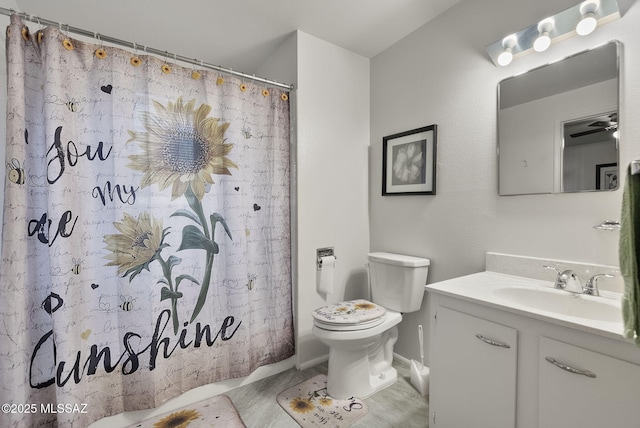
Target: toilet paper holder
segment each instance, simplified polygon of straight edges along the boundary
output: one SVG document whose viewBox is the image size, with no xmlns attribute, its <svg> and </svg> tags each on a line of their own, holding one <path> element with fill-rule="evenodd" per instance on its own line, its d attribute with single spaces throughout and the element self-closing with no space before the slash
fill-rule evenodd
<svg viewBox="0 0 640 428">
<path fill-rule="evenodd" d="M 322 269 L 322 257 L 326 257 L 333 256 L 335 257 L 334 252 L 334 247 L 325 247 L 321 248 L 317 248 L 317 269 L 318 271 Z"/>
</svg>

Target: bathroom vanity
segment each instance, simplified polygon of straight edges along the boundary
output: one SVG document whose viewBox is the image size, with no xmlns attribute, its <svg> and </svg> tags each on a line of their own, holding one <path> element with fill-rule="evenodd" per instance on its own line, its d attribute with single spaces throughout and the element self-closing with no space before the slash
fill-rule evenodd
<svg viewBox="0 0 640 428">
<path fill-rule="evenodd" d="M 635 428 L 640 427 L 640 349 L 622 336 L 621 294 L 603 291 L 598 297 L 554 289 L 552 282 L 487 271 L 429 285 L 431 343 L 430 350 L 430 428 L 535 428 L 600 427 Z"/>
</svg>

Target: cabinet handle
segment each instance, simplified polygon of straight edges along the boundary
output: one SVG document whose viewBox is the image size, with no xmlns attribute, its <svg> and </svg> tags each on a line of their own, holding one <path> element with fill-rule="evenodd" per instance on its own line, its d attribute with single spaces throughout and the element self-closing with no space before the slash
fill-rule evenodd
<svg viewBox="0 0 640 428">
<path fill-rule="evenodd" d="M 586 370 L 580 370 L 559 362 L 551 357 L 545 357 L 545 360 L 561 369 L 574 374 L 582 375 L 586 376 L 590 378 L 596 378 L 596 376 L 593 372 Z"/>
<path fill-rule="evenodd" d="M 475 336 L 482 341 L 490 345 L 504 348 L 509 349 L 510 349 L 510 345 L 509 345 L 505 343 L 494 341 L 486 338 L 480 334 L 476 334 Z"/>
</svg>

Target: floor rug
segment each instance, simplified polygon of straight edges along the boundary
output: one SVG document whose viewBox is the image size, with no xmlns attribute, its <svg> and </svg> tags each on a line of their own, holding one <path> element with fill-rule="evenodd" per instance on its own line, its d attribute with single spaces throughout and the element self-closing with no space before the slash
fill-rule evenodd
<svg viewBox="0 0 640 428">
<path fill-rule="evenodd" d="M 341 400 L 335 399 L 327 395 L 326 384 L 326 375 L 320 374 L 282 392 L 277 396 L 277 400 L 281 407 L 303 428 L 319 426 L 338 428 L 347 427 L 368 413 L 368 409 L 366 404 L 362 399 L 354 398 Z"/>
<path fill-rule="evenodd" d="M 126 428 L 167 428 L 171 427 L 190 428 L 213 427 L 236 428 L 245 428 L 244 424 L 231 400 L 225 395 L 218 395 L 206 400 L 201 401 L 142 421 Z"/>
</svg>

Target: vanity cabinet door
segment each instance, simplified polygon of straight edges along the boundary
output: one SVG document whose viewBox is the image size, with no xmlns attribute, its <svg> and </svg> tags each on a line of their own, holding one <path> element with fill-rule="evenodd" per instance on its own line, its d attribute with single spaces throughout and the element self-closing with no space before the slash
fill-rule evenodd
<svg viewBox="0 0 640 428">
<path fill-rule="evenodd" d="M 563 428 L 570 427 L 593 428 L 611 427 L 622 428 L 636 428 L 640 426 L 640 366 L 605 355 L 547 338 L 541 336 L 539 350 L 538 427 L 543 428 Z"/>
<path fill-rule="evenodd" d="M 517 343 L 517 330 L 440 306 L 434 315 L 435 329 L 435 337 L 431 359 L 430 406 L 430 428 L 459 428 L 463 427 L 486 428 L 513 428 L 515 424 Z"/>
</svg>

